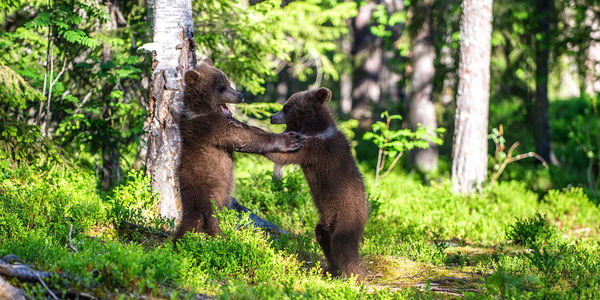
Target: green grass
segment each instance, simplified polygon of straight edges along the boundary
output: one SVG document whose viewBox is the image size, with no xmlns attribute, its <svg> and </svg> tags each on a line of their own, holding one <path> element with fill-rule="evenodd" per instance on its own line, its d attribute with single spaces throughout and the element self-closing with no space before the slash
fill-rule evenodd
<svg viewBox="0 0 600 300">
<path fill-rule="evenodd" d="M 102 298 L 154 296 L 168 298 L 192 298 L 197 294 L 240 299 L 293 299 L 298 298 L 343 299 L 371 298 L 384 299 L 444 298 L 463 296 L 470 298 L 593 298 L 599 296 L 596 287 L 600 285 L 600 240 L 598 236 L 600 209 L 578 188 L 551 190 L 542 197 L 531 191 L 525 183 L 517 181 L 502 181 L 473 196 L 459 196 L 452 193 L 449 182 L 442 180 L 427 186 L 414 176 L 397 172 L 384 177 L 377 189 L 373 188 L 373 174 L 367 167 L 361 166 L 370 193 L 371 215 L 367 225 L 361 250 L 367 275 L 364 284 L 358 285 L 352 280 L 324 276 L 321 267 L 326 263 L 312 231 L 319 217 L 313 206 L 308 187 L 298 167 L 287 167 L 283 182 L 272 182 L 272 163 L 258 156 L 237 155 L 235 196 L 253 211 L 291 233 L 283 236 L 269 235 L 248 225 L 248 219 L 229 211 L 219 211 L 223 232 L 222 237 L 212 239 L 200 234 L 187 234 L 176 247 L 162 234 L 173 228 L 170 222 L 156 216 L 156 198 L 149 189 L 149 180 L 139 173 L 130 173 L 126 182 L 107 193 L 97 190 L 97 177 L 89 170 L 67 164 L 48 165 L 11 168 L 7 163 L 0 163 L 0 256 L 15 254 L 34 267 L 61 275 L 47 280 L 48 286 L 62 295 L 71 292 L 86 292 Z M 39 284 L 23 284 L 12 280 L 33 298 L 45 298 L 45 289 Z M 72 242 L 78 252 L 69 248 L 68 233 L 73 224 Z"/>
</svg>

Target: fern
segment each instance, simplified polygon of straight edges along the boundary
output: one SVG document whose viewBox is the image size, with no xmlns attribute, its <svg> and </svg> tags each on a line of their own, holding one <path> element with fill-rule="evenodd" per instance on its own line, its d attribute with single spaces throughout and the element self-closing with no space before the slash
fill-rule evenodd
<svg viewBox="0 0 600 300">
<path fill-rule="evenodd" d="M 51 19 L 52 15 L 49 11 L 43 11 L 38 14 L 38 16 L 28 23 L 27 22 L 26 27 L 30 29 L 33 28 L 37 29 L 50 26 L 52 23 Z"/>
<path fill-rule="evenodd" d="M 69 42 L 75 44 L 79 44 L 85 46 L 89 48 L 94 48 L 98 46 L 99 46 L 99 42 L 96 40 L 88 37 L 83 31 L 79 30 L 67 30 L 62 33 L 62 36 Z"/>
</svg>

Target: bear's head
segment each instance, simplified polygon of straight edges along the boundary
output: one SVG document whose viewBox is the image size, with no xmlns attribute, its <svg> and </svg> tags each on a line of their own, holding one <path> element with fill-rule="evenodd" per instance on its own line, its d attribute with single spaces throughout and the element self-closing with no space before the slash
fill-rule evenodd
<svg viewBox="0 0 600 300">
<path fill-rule="evenodd" d="M 187 109 L 194 112 L 201 112 L 209 109 L 222 112 L 225 116 L 231 116 L 231 111 L 227 108 L 226 103 L 239 103 L 243 102 L 243 94 L 232 88 L 228 79 L 224 73 L 220 69 L 215 68 L 211 60 L 207 58 L 194 69 L 186 71 L 184 75 L 185 91 L 184 104 Z"/>
<path fill-rule="evenodd" d="M 323 131 L 333 124 L 333 119 L 327 105 L 331 97 L 331 91 L 326 88 L 318 88 L 296 93 L 291 96 L 284 104 L 282 110 L 270 117 L 272 124 L 286 124 L 286 131 L 293 131 L 301 133 L 318 133 Z"/>
</svg>

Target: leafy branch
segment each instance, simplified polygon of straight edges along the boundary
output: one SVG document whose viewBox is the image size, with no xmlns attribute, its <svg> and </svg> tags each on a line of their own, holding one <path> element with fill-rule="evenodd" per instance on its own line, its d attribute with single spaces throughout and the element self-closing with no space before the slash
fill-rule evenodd
<svg viewBox="0 0 600 300">
<path fill-rule="evenodd" d="M 444 127 L 433 130 L 423 127 L 419 124 L 418 128 L 414 131 L 407 129 L 391 130 L 391 124 L 392 120 L 402 120 L 402 115 L 390 115 L 388 111 L 384 111 L 380 116 L 386 121 L 377 121 L 372 126 L 372 132 L 366 132 L 363 137 L 364 140 L 370 140 L 377 145 L 379 149 L 378 154 L 378 158 L 376 167 L 375 184 L 377 186 L 379 179 L 389 174 L 405 151 L 415 148 L 425 149 L 430 147 L 430 143 L 441 145 L 443 142 L 441 136 L 445 131 Z M 390 159 L 392 160 L 386 169 L 386 161 Z M 380 173 L 385 169 L 386 172 Z"/>
</svg>

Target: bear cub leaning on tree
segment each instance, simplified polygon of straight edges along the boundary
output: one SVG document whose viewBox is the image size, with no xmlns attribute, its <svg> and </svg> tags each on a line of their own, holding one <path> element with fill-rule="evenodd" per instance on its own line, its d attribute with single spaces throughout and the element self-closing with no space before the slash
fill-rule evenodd
<svg viewBox="0 0 600 300">
<path fill-rule="evenodd" d="M 193 70 L 188 70 L 184 75 L 184 108 L 180 121 L 180 130 L 182 142 L 182 150 L 180 163 L 178 170 L 182 208 L 182 220 L 174 235 L 174 242 L 188 231 L 204 232 L 212 236 L 221 233 L 218 221 L 213 215 L 213 204 L 219 208 L 230 206 L 233 183 L 233 160 L 232 155 L 234 151 L 263 154 L 271 152 L 282 152 L 297 151 L 303 145 L 303 138 L 297 133 L 276 134 L 268 133 L 258 128 L 249 126 L 236 120 L 225 103 L 239 103 L 243 101 L 242 94 L 233 89 L 224 73 L 220 69 L 214 68 L 211 59 L 207 59 Z"/>
<path fill-rule="evenodd" d="M 264 155 L 279 165 L 296 164 L 301 166 L 311 190 L 312 197 L 320 215 L 319 221 L 315 229 L 316 237 L 326 257 L 329 267 L 328 271 L 334 276 L 340 273 L 347 276 L 355 273 L 361 281 L 364 277 L 359 252 L 359 248 L 368 214 L 368 210 L 363 181 L 345 136 L 337 129 L 327 105 L 331 97 L 331 90 L 324 88 L 319 88 L 294 94 L 286 101 L 281 111 L 271 116 L 271 124 L 286 124 L 286 132 L 297 132 L 304 135 L 305 143 L 299 151 L 294 153 L 272 153 Z"/>
</svg>

